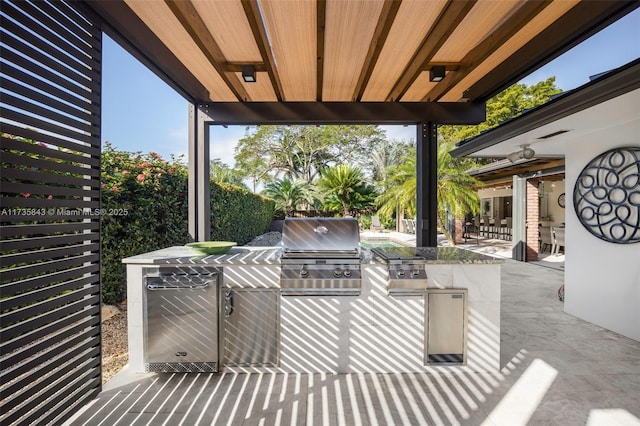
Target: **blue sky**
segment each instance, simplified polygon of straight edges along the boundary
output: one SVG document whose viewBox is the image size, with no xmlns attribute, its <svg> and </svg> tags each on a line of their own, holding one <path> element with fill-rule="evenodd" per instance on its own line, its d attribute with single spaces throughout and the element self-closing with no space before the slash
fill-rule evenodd
<svg viewBox="0 0 640 426">
<path fill-rule="evenodd" d="M 103 91 L 102 140 L 111 142 L 117 148 L 128 151 L 157 152 L 165 158 L 175 155 L 184 155 L 186 161 L 188 131 L 187 126 L 188 102 L 109 38 L 105 36 L 103 51 Z M 522 80 L 526 84 L 531 85 L 555 75 L 558 87 L 566 91 L 587 83 L 590 76 L 618 67 L 640 57 L 640 8 Z M 245 133 L 244 127 L 231 125 L 228 129 L 212 125 L 211 158 L 219 158 L 229 165 L 233 165 L 233 151 L 236 143 Z M 416 130 L 414 126 L 384 126 L 389 137 L 399 139 L 414 139 Z"/>
</svg>

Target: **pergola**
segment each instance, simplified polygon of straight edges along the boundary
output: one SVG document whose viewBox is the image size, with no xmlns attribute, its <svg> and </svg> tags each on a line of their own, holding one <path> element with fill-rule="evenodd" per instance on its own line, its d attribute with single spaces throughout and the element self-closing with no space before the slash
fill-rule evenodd
<svg viewBox="0 0 640 426">
<path fill-rule="evenodd" d="M 107 24 L 104 30 L 191 102 L 190 143 L 190 232 L 193 240 L 209 239 L 208 164 L 209 124 L 323 124 L 393 123 L 417 124 L 418 158 L 417 245 L 436 245 L 436 126 L 440 124 L 473 124 L 484 120 L 484 102 L 490 97 L 632 9 L 634 2 L 524 1 L 261 1 L 255 0 L 154 2 L 132 0 L 87 2 Z M 242 70 L 255 74 L 255 82 L 244 82 Z"/>
<path fill-rule="evenodd" d="M 484 119 L 484 101 L 639 6 L 639 2 L 624 0 L 581 1 L 575 0 L 505 1 L 389 0 L 269 0 L 171 1 L 121 0 L 27 2 L 2 0 L 2 157 L 3 165 L 2 208 L 96 209 L 100 207 L 100 147 L 102 32 L 108 34 L 190 102 L 189 129 L 189 227 L 192 239 L 207 240 L 209 232 L 209 127 L 213 124 L 417 124 L 417 245 L 436 244 L 436 129 L 439 124 L 478 123 Z M 70 218 L 56 210 L 46 217 L 13 213 L 2 217 L 2 260 L 5 265 L 21 265 L 2 271 L 2 422 L 55 422 L 68 417 L 100 391 L 100 224 L 97 216 Z M 255 73 L 255 82 L 244 82 L 242 72 Z M 140 108 L 155 108 L 140 99 Z M 27 199 L 19 195 L 26 192 L 38 195 Z"/>
</svg>

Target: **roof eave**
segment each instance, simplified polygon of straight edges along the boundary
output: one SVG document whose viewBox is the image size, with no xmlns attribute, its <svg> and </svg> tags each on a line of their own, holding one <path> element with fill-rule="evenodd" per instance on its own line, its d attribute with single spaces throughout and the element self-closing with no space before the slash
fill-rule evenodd
<svg viewBox="0 0 640 426">
<path fill-rule="evenodd" d="M 477 152 L 528 132 L 542 126 L 553 122 L 636 89 L 640 88 L 640 58 L 631 62 L 608 73 L 586 84 L 555 98 L 550 101 L 480 135 L 459 143 L 457 148 L 453 149 L 450 154 L 455 157 L 468 156 Z"/>
</svg>

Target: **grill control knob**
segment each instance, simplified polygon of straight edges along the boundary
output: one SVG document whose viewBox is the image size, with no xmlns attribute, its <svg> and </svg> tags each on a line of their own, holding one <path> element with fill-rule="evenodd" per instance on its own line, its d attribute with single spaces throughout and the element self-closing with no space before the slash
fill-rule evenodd
<svg viewBox="0 0 640 426">
<path fill-rule="evenodd" d="M 308 270 L 304 269 L 301 269 L 300 272 L 300 276 L 301 278 L 305 278 L 308 277 L 309 273 Z"/>
<path fill-rule="evenodd" d="M 343 274 L 343 270 L 340 268 L 335 268 L 333 272 L 334 277 L 336 277 L 337 278 L 342 276 Z"/>
<path fill-rule="evenodd" d="M 398 269 L 396 272 L 397 277 L 403 278 L 405 275 L 405 271 L 402 269 Z"/>
<path fill-rule="evenodd" d="M 343 276 L 347 278 L 351 277 L 352 273 L 351 274 L 351 270 L 347 269 L 346 268 L 343 272 Z"/>
</svg>

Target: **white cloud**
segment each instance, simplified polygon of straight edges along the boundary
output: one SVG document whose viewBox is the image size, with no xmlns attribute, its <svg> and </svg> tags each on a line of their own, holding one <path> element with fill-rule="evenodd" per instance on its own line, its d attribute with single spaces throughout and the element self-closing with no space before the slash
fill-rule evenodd
<svg viewBox="0 0 640 426">
<path fill-rule="evenodd" d="M 245 134 L 245 126 L 231 126 L 227 127 L 217 126 L 212 126 L 210 134 L 210 155 L 211 159 L 219 158 L 224 163 L 232 167 L 235 165 L 234 152 L 236 146 L 238 142 Z"/>
<path fill-rule="evenodd" d="M 386 131 L 388 139 L 402 140 L 415 141 L 417 133 L 416 126 L 414 125 L 402 126 L 404 125 L 380 125 L 379 127 Z"/>
</svg>

